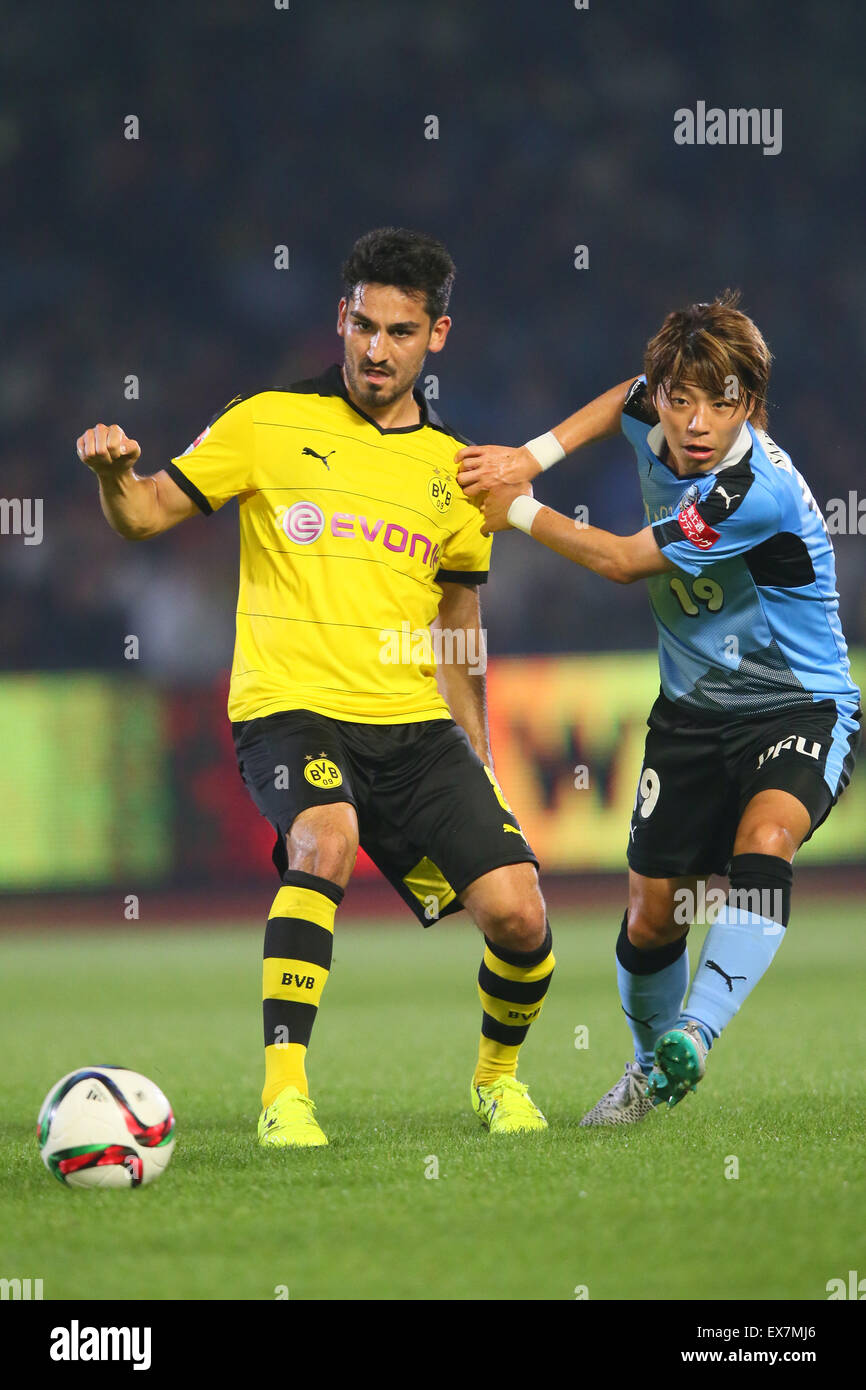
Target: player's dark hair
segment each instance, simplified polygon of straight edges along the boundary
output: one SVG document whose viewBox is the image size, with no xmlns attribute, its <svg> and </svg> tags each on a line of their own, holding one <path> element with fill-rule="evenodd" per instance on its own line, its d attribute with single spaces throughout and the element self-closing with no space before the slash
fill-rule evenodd
<svg viewBox="0 0 866 1390">
<path fill-rule="evenodd" d="M 454 262 L 443 244 L 431 236 L 402 228 L 385 227 L 369 231 L 357 240 L 342 267 L 342 276 L 349 295 L 360 282 L 394 286 L 404 292 L 423 295 L 426 312 L 433 323 L 446 312 L 456 272 Z"/>
<path fill-rule="evenodd" d="M 673 389 L 692 382 L 710 395 L 754 406 L 750 422 L 757 428 L 767 428 L 767 396 L 772 355 L 760 331 L 752 320 L 737 308 L 740 292 L 727 290 L 711 303 L 698 303 L 667 315 L 660 330 L 647 344 L 644 361 L 648 392 L 653 399 L 659 390 L 668 397 Z"/>
</svg>

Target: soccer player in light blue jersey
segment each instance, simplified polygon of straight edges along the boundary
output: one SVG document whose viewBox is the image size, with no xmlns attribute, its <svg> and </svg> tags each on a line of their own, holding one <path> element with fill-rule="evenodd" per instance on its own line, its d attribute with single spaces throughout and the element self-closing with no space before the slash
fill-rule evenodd
<svg viewBox="0 0 866 1390">
<path fill-rule="evenodd" d="M 566 558 L 621 584 L 645 578 L 657 628 L 661 691 L 652 709 L 628 843 L 629 896 L 616 947 L 619 993 L 636 1048 L 623 1076 L 582 1119 L 582 1125 L 637 1123 L 659 1104 L 676 1105 L 702 1079 L 709 1050 L 768 968 L 785 935 L 789 916 L 794 856 L 825 818 L 849 781 L 860 736 L 860 692 L 853 683 L 839 616 L 833 547 L 819 508 L 789 456 L 765 432 L 771 354 L 758 328 L 729 294 L 669 315 L 646 349 L 643 375 L 628 379 L 520 449 L 476 445 L 461 450 L 459 481 L 468 495 L 482 499 L 488 532 L 514 527 Z M 634 535 L 621 537 L 558 513 L 532 498 L 531 479 L 576 449 L 622 431 L 634 450 L 648 525 Z M 730 892 L 708 932 L 690 991 L 687 937 L 702 884 L 711 873 L 728 875 Z"/>
</svg>

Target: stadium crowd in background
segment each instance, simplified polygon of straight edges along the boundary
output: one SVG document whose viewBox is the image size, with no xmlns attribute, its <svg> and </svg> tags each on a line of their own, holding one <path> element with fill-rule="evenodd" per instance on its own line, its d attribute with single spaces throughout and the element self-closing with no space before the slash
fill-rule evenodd
<svg viewBox="0 0 866 1390">
<path fill-rule="evenodd" d="M 782 154 L 718 149 L 714 162 L 673 144 L 673 106 L 711 88 L 712 51 L 697 66 L 667 17 L 649 16 L 637 44 L 628 7 L 592 14 L 617 62 L 602 72 L 575 40 L 523 59 L 530 16 L 496 8 L 497 64 L 482 63 L 494 10 L 450 3 L 419 11 L 400 33 L 343 0 L 292 17 L 294 39 L 275 42 L 272 15 L 253 22 L 241 0 L 176 14 L 174 43 L 166 49 L 145 17 L 111 11 L 56 16 L 39 49 L 40 85 L 24 82 L 32 27 L 12 15 L 4 39 L 13 100 L 0 126 L 0 167 L 9 207 L 0 262 L 4 322 L 0 403 L 5 497 L 45 495 L 45 537 L 41 546 L 2 545 L 0 661 L 5 669 L 115 668 L 127 632 L 139 635 L 142 672 L 167 681 L 210 680 L 231 660 L 237 531 L 230 516 L 184 528 L 146 549 L 126 550 L 104 525 L 70 443 L 91 419 L 116 420 L 141 443 L 147 470 L 155 470 L 185 447 L 229 398 L 315 374 L 340 356 L 333 329 L 340 286 L 334 269 L 359 231 L 391 222 L 425 229 L 449 242 L 458 265 L 449 358 L 438 365 L 441 414 L 478 442 L 518 443 L 639 367 L 644 343 L 663 309 L 737 285 L 779 357 L 769 431 L 792 447 L 821 505 L 859 485 L 859 428 L 854 408 L 866 365 L 866 267 L 847 212 L 864 139 L 862 115 L 842 99 L 855 59 L 833 12 L 801 11 L 792 52 L 774 18 L 742 0 L 718 6 L 727 33 L 737 36 L 738 99 L 748 105 L 766 86 L 766 53 L 772 49 L 792 89 L 815 73 L 834 73 L 834 142 L 823 141 L 821 83 L 814 90 L 815 123 L 785 130 Z M 652 647 L 655 635 L 641 588 L 616 590 L 509 535 L 498 539 L 484 608 L 492 653 Z M 565 513 L 585 503 L 595 524 L 624 533 L 641 524 L 640 498 L 626 442 L 613 440 L 590 463 L 556 469 L 539 494 Z M 347 72 L 363 51 L 386 81 L 411 82 L 418 114 L 365 125 Z M 834 535 L 844 623 L 852 644 L 866 642 L 866 550 L 859 535 Z M 100 97 L 67 66 L 65 25 L 87 28 Z M 122 24 L 132 24 L 126 65 L 100 60 L 117 49 Z M 305 63 L 303 39 L 333 56 L 330 68 Z M 65 107 L 63 130 L 41 105 L 46 89 Z M 474 71 L 471 89 L 455 96 L 454 71 Z M 289 247 L 290 269 L 273 268 L 277 244 Z M 573 267 L 576 244 L 588 247 L 589 269 Z M 141 122 L 137 141 L 123 137 L 129 113 Z M 358 156 L 372 138 L 382 142 L 380 159 Z M 429 112 L 439 117 L 438 139 L 425 139 Z M 696 234 L 684 255 L 682 226 L 692 220 Z M 832 56 L 805 74 L 803 64 L 823 52 Z M 138 377 L 138 399 L 124 398 L 130 376 Z M 312 130 L 320 158 L 308 159 Z M 761 235 L 743 214 L 750 205 Z"/>
</svg>

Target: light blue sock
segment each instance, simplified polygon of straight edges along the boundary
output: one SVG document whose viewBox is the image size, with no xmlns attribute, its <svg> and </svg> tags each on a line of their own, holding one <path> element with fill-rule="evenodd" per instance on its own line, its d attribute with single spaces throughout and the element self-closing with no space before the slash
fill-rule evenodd
<svg viewBox="0 0 866 1390">
<path fill-rule="evenodd" d="M 646 1074 L 653 1066 L 655 1043 L 663 1033 L 676 1026 L 689 979 L 688 951 L 684 949 L 680 957 L 655 973 L 635 973 L 629 970 L 617 958 L 617 976 L 620 998 L 635 1043 L 635 1059 Z M 651 952 L 642 952 L 641 955 L 650 956 Z"/>
<path fill-rule="evenodd" d="M 678 1023 L 693 1020 L 700 1025 L 709 1045 L 718 1037 L 767 970 L 785 934 L 785 929 L 780 922 L 725 904 L 707 933 L 692 987 Z"/>
</svg>

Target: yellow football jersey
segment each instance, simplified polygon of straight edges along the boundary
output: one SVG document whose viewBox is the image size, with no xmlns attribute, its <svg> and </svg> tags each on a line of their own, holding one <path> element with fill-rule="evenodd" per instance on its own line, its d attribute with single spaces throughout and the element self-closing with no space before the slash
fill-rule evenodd
<svg viewBox="0 0 866 1390">
<path fill-rule="evenodd" d="M 228 710 L 230 719 L 237 721 L 300 708 L 343 720 L 368 723 L 414 722 L 448 717 L 448 708 L 438 691 L 429 627 L 439 608 L 442 581 L 485 582 L 492 541 L 481 534 L 482 516 L 457 485 L 454 454 L 464 441 L 448 431 L 416 391 L 422 421 L 417 426 L 383 429 L 350 402 L 338 365 L 316 379 L 231 402 L 189 448 L 169 464 L 168 473 L 206 515 L 236 496 L 239 500 L 240 574 L 236 637 Z"/>
</svg>

